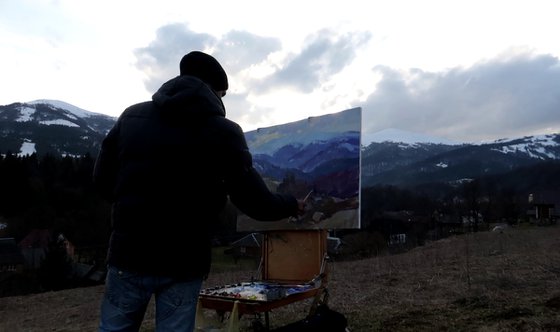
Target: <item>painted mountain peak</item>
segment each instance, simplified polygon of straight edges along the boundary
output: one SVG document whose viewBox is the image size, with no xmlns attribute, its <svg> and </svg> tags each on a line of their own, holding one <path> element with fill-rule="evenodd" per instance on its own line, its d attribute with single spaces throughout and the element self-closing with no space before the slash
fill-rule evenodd
<svg viewBox="0 0 560 332">
<path fill-rule="evenodd" d="M 341 112 L 317 117 L 313 117 L 290 123 L 254 130 L 245 134 L 249 148 L 253 155 L 253 165 L 273 190 L 290 193 L 301 199 L 311 193 L 311 199 L 307 202 L 311 210 L 297 223 L 285 221 L 277 223 L 251 223 L 242 217 L 238 223 L 238 230 L 244 230 L 281 229 L 318 228 L 322 229 L 345 228 L 359 228 L 359 207 L 360 167 L 361 108 L 353 108 Z"/>
</svg>

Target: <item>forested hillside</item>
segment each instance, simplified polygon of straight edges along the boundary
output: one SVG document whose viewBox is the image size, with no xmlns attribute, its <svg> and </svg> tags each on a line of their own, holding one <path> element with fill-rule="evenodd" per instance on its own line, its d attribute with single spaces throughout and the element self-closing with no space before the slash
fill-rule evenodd
<svg viewBox="0 0 560 332">
<path fill-rule="evenodd" d="M 406 243 L 400 243 L 399 250 L 408 250 L 417 246 L 458 233 L 488 230 L 496 224 L 508 224 L 535 223 L 534 216 L 529 214 L 534 204 L 529 198 L 549 200 L 540 202 L 552 207 L 550 214 L 545 220 L 545 224 L 554 224 L 558 218 L 560 178 L 560 162 L 548 161 L 496 175 L 490 175 L 455 183 L 440 182 L 404 187 L 381 185 L 361 188 L 361 228 L 352 230 L 338 230 L 335 235 L 341 238 L 345 244 L 339 258 L 367 257 L 382 252 L 394 250 L 389 243 L 394 234 L 406 234 Z M 2 186 L 0 193 L 0 238 L 13 238 L 18 243 L 33 230 L 49 230 L 54 244 L 60 234 L 75 247 L 76 252 L 88 248 L 95 248 L 88 258 L 89 263 L 103 266 L 110 225 L 110 205 L 97 194 L 92 184 L 92 173 L 95 159 L 87 154 L 81 157 L 65 157 L 46 155 L 39 157 L 35 154 L 24 156 L 8 154 L 0 157 L 0 182 Z M 60 282 L 51 280 L 61 275 L 60 269 L 64 267 L 65 257 L 51 257 L 45 264 L 58 260 L 62 260 L 58 266 L 47 266 L 49 282 L 42 282 L 34 270 L 29 273 L 23 282 L 32 284 L 23 286 L 18 280 L 17 287 L 0 282 L 0 295 L 25 293 L 73 287 L 82 283 L 71 280 Z M 215 230 L 215 244 L 227 245 L 246 234 L 236 232 L 235 210 L 230 207 L 225 213 L 221 223 Z M 61 251 L 51 250 L 53 254 Z"/>
<path fill-rule="evenodd" d="M 0 158 L 0 182 L 2 186 L 0 193 L 0 214 L 3 223 L 7 225 L 4 233 L 20 241 L 31 229 L 50 229 L 62 233 L 78 245 L 93 245 L 106 242 L 109 226 L 109 207 L 93 189 L 91 178 L 95 158 L 89 155 L 78 158 L 70 157 L 55 157 L 51 155 L 46 155 L 40 158 L 34 155 L 19 157 L 11 154 Z"/>
</svg>

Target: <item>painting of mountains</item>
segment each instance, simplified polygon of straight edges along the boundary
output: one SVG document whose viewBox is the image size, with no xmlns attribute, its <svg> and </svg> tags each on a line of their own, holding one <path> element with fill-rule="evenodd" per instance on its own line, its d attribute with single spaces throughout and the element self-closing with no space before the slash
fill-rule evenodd
<svg viewBox="0 0 560 332">
<path fill-rule="evenodd" d="M 336 113 L 313 117 L 294 122 L 259 129 L 245 133 L 247 143 L 252 154 L 254 167 L 261 175 L 271 190 L 294 195 L 297 199 L 306 199 L 306 213 L 298 218 L 291 218 L 275 222 L 258 222 L 238 211 L 237 231 L 291 230 L 296 229 L 347 229 L 360 227 L 360 166 L 361 108 L 353 108 Z"/>
</svg>

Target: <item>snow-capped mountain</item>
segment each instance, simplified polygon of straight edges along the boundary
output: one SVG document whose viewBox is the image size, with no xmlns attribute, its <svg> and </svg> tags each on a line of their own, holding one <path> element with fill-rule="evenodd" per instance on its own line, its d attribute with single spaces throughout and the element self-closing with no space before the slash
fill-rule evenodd
<svg viewBox="0 0 560 332">
<path fill-rule="evenodd" d="M 449 183 L 489 175 L 504 173 L 521 167 L 525 167 L 548 161 L 560 161 L 560 135 L 556 134 L 526 137 L 508 140 L 499 140 L 494 142 L 481 144 L 434 144 L 434 138 L 426 138 L 400 131 L 389 131 L 398 136 L 392 136 L 385 133 L 384 138 L 370 144 L 362 149 L 362 182 L 365 186 L 378 184 L 411 185 L 424 183 L 443 182 Z M 412 141 L 409 137 L 416 137 Z"/>
<path fill-rule="evenodd" d="M 65 113 L 82 118 L 95 117 L 101 114 L 91 112 L 70 104 L 62 101 L 56 100 L 42 99 L 41 99 L 25 103 L 31 105 L 35 105 L 42 104 L 49 105 L 53 108 L 63 110 Z"/>
<path fill-rule="evenodd" d="M 360 133 L 361 115 L 361 108 L 353 108 L 341 112 L 314 117 L 310 117 L 306 119 L 280 125 L 263 128 L 251 131 L 245 133 L 246 139 L 251 149 L 252 153 L 256 154 L 272 152 L 289 145 L 300 144 L 305 145 L 320 141 L 327 141 L 340 135 L 340 133 L 349 132 Z M 357 138 L 360 138 L 358 134 Z"/>
<path fill-rule="evenodd" d="M 65 156 L 65 155 L 76 156 L 86 154 L 95 155 L 104 136 L 117 120 L 113 117 L 87 111 L 70 104 L 61 101 L 45 99 L 22 103 L 15 103 L 8 105 L 0 106 L 0 154 L 10 153 L 21 155 L 36 153 L 40 155 L 49 154 Z"/>
<path fill-rule="evenodd" d="M 504 154 L 513 155 L 527 155 L 533 158 L 544 160 L 555 159 L 560 159 L 560 140 L 558 134 L 545 135 L 529 136 L 516 139 L 504 140 L 500 140 L 487 144 L 492 150 L 500 152 Z"/>
<path fill-rule="evenodd" d="M 254 157 L 255 167 L 270 174 L 296 166 L 309 173 L 300 176 L 320 177 L 344 168 L 343 163 L 331 161 L 329 155 L 344 156 L 348 161 L 357 156 L 357 152 L 347 148 L 361 140 L 361 181 L 363 187 L 378 184 L 409 185 L 437 182 L 450 182 L 513 171 L 520 168 L 544 162 L 560 162 L 560 133 L 499 140 L 481 144 L 458 143 L 432 136 L 413 133 L 395 129 L 388 129 L 375 133 L 359 133 L 359 128 L 336 128 L 336 135 L 326 132 L 310 134 L 299 127 L 304 123 L 299 121 L 292 124 L 278 126 L 285 132 L 277 132 L 275 127 L 264 128 L 256 136 L 257 131 L 245 133 Z M 116 118 L 87 111 L 62 101 L 50 100 L 35 100 L 37 101 L 0 106 L 0 156 L 9 153 L 23 155 L 32 153 L 76 156 L 86 154 L 95 155 L 107 131 L 114 125 Z M 327 116 L 305 119 L 319 128 L 323 118 L 333 123 Z M 342 113 L 331 116 L 357 116 L 355 112 Z M 286 140 L 267 141 L 267 138 L 282 136 Z M 352 122 L 346 119 L 333 122 L 342 125 Z M 290 144 L 289 140 L 294 138 L 302 144 Z M 273 155 L 263 153 L 263 151 L 275 151 Z"/>
<path fill-rule="evenodd" d="M 502 153 L 512 155 L 525 155 L 529 157 L 543 160 L 560 159 L 560 142 L 558 138 L 558 134 L 538 135 L 512 139 L 501 139 L 491 142 L 476 144 L 463 143 L 450 140 L 444 138 L 411 132 L 393 128 L 389 128 L 373 133 L 362 133 L 362 146 L 367 147 L 375 143 L 382 143 L 390 145 L 395 144 L 404 149 L 411 149 L 420 148 L 420 150 L 425 151 L 427 146 L 432 145 L 453 146 L 457 147 L 466 146 L 483 146 Z"/>
<path fill-rule="evenodd" d="M 373 133 L 362 133 L 362 145 L 367 146 L 373 143 L 381 143 L 385 142 L 400 143 L 412 145 L 417 143 L 434 144 L 457 145 L 461 143 L 439 137 L 406 131 L 394 128 L 389 128 Z"/>
<path fill-rule="evenodd" d="M 360 143 L 361 109 L 356 108 L 336 113 L 314 117 L 277 126 L 263 128 L 245 133 L 246 139 L 253 156 L 254 166 L 264 176 L 281 182 L 288 172 L 297 177 L 313 183 L 316 188 L 326 187 L 340 197 L 347 195 L 352 196 L 356 194 L 358 190 Z"/>
</svg>

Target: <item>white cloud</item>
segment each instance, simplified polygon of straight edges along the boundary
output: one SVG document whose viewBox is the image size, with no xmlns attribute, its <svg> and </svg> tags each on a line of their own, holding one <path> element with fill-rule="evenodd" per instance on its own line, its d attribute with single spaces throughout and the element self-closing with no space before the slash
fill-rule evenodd
<svg viewBox="0 0 560 332">
<path fill-rule="evenodd" d="M 556 42 L 560 24 L 554 2 L 545 0 L 482 1 L 400 0 L 385 2 L 347 1 L 343 4 L 327 0 L 320 3 L 289 0 L 274 3 L 252 0 L 205 2 L 194 3 L 181 0 L 129 1 L 20 0 L 0 2 L 1 104 L 40 99 L 62 100 L 89 111 L 117 115 L 131 104 L 149 99 L 161 83 L 177 75 L 179 58 L 192 49 L 205 49 L 217 57 L 228 71 L 231 88 L 225 101 L 229 116 L 247 130 L 359 106 L 364 109 L 364 129 L 373 130 L 395 127 L 458 140 L 474 140 L 560 130 L 555 115 L 558 109 L 556 91 L 560 43 Z"/>
<path fill-rule="evenodd" d="M 560 103 L 560 63 L 558 58 L 548 55 L 537 55 L 530 53 L 516 53 L 506 57 L 502 56 L 465 68 L 453 68 L 447 71 L 434 73 L 417 70 L 410 70 L 402 72 L 386 67 L 375 67 L 383 76 L 375 91 L 362 106 L 367 109 L 364 130 L 375 131 L 392 127 L 465 141 L 474 141 L 546 133 L 551 128 L 560 129 L 560 119 L 558 113 Z"/>
</svg>

